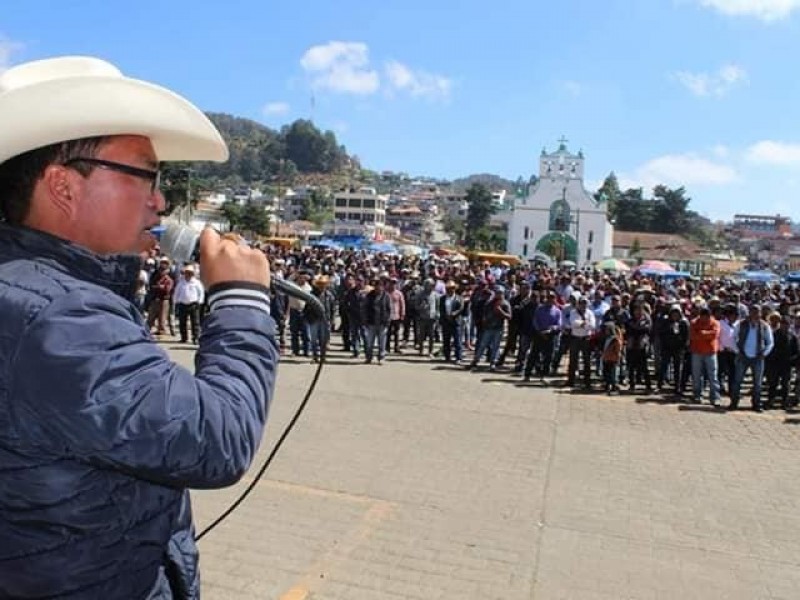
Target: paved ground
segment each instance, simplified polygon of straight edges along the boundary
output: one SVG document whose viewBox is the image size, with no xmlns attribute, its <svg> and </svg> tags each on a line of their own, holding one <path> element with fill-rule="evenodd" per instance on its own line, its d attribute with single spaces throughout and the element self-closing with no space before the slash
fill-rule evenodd
<svg viewBox="0 0 800 600">
<path fill-rule="evenodd" d="M 305 415 L 253 495 L 233 516 L 201 542 L 204 599 L 457 599 L 800 599 L 800 426 L 800 417 L 776 411 L 759 415 L 746 411 L 729 414 L 630 396 L 574 395 L 562 390 L 521 383 L 503 374 L 476 373 L 402 356 L 381 366 L 357 364 L 334 353 Z M 285 360 L 280 368 L 278 390 L 262 455 L 288 420 L 310 380 L 314 366 Z M 249 479 L 232 490 L 194 493 L 196 519 L 201 527 L 221 512 Z M 167 344 L 176 359 L 190 365 L 192 352 Z"/>
</svg>

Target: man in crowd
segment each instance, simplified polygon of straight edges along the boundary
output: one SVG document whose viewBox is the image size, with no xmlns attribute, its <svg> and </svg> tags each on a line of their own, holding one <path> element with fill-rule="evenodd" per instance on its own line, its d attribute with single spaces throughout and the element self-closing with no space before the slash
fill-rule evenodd
<svg viewBox="0 0 800 600">
<path fill-rule="evenodd" d="M 713 406 L 717 406 L 720 396 L 719 384 L 717 372 L 717 355 L 719 347 L 720 324 L 711 314 L 709 306 L 702 306 L 699 310 L 699 314 L 690 324 L 690 348 L 692 356 L 693 401 L 698 404 L 702 402 L 703 381 L 708 382 L 710 390 L 710 401 Z"/>
<path fill-rule="evenodd" d="M 391 306 L 389 327 L 387 335 L 386 345 L 387 353 L 392 347 L 395 354 L 401 353 L 400 344 L 400 329 L 405 319 L 406 306 L 404 294 L 398 287 L 398 279 L 392 276 L 387 283 L 387 293 L 389 297 Z"/>
<path fill-rule="evenodd" d="M 754 304 L 749 307 L 748 318 L 737 322 L 734 333 L 737 345 L 736 376 L 731 390 L 730 411 L 738 408 L 742 384 L 745 376 L 748 371 L 752 373 L 753 380 L 752 399 L 752 407 L 755 412 L 762 412 L 761 392 L 765 358 L 773 349 L 774 340 L 771 328 L 761 317 L 761 308 L 758 304 Z"/>
<path fill-rule="evenodd" d="M 591 388 L 591 349 L 590 341 L 596 326 L 594 313 L 587 306 L 587 301 L 585 297 L 580 297 L 577 302 L 577 306 L 569 312 L 568 327 L 571 331 L 567 385 L 571 387 L 575 385 L 575 379 L 579 358 L 583 364 L 583 388 Z"/>
<path fill-rule="evenodd" d="M 453 356 L 456 364 L 460 364 L 463 358 L 462 341 L 462 324 L 464 305 L 461 296 L 456 293 L 457 285 L 452 279 L 445 285 L 445 295 L 440 298 L 439 310 L 443 344 L 442 350 L 445 361 L 449 362 Z"/>
<path fill-rule="evenodd" d="M 423 286 L 415 298 L 415 311 L 417 315 L 417 322 L 418 350 L 419 355 L 425 354 L 425 342 L 428 341 L 428 357 L 434 357 L 434 328 L 439 318 L 439 297 L 434 288 L 435 282 L 429 278 L 424 281 Z"/>
<path fill-rule="evenodd" d="M 778 326 L 774 331 L 774 348 L 766 357 L 765 366 L 765 373 L 768 386 L 767 401 L 767 407 L 772 408 L 780 390 L 781 405 L 784 410 L 790 408 L 789 391 L 792 368 L 797 362 L 800 352 L 797 338 L 790 328 L 791 318 L 787 315 L 777 315 Z"/>
<path fill-rule="evenodd" d="M 295 297 L 288 297 L 290 339 L 292 356 L 298 356 L 302 353 L 304 357 L 309 357 L 309 339 L 308 324 L 304 314 L 305 306 L 305 301 Z M 295 276 L 294 283 L 302 290 L 310 294 L 312 289 L 308 281 L 309 278 L 306 272 L 298 272 Z"/>
<path fill-rule="evenodd" d="M 555 342 L 562 326 L 562 311 L 556 304 L 556 293 L 552 290 L 547 292 L 545 302 L 539 305 L 534 312 L 533 323 L 534 330 L 533 341 L 524 369 L 524 380 L 529 382 L 535 365 L 537 370 L 537 374 L 544 382 L 544 377 L 549 376 L 553 357 Z"/>
<path fill-rule="evenodd" d="M 168 328 L 172 328 L 170 310 L 170 300 L 174 285 L 174 281 L 171 275 L 170 270 L 171 265 L 168 257 L 162 257 L 159 263 L 158 269 L 152 274 L 149 287 L 150 287 L 151 299 L 148 310 L 148 324 L 151 329 L 157 325 L 156 334 L 161 335 L 166 334 Z"/>
<path fill-rule="evenodd" d="M 505 323 L 511 318 L 511 311 L 509 303 L 505 300 L 503 287 L 497 283 L 494 289 L 494 294 L 485 305 L 483 311 L 481 332 L 472 362 L 469 366 L 472 369 L 476 368 L 484 352 L 486 352 L 490 371 L 495 371 L 501 341 Z"/>
<path fill-rule="evenodd" d="M 373 283 L 373 287 L 367 293 L 363 302 L 363 318 L 365 341 L 365 363 L 370 364 L 373 360 L 376 342 L 377 344 L 377 364 L 382 365 L 385 356 L 386 344 L 386 336 L 391 316 L 391 302 L 389 296 L 385 290 L 385 282 L 383 278 L 377 278 Z"/>
<path fill-rule="evenodd" d="M 656 324 L 661 347 L 661 354 L 657 380 L 657 389 L 662 390 L 667 380 L 668 373 L 671 368 L 673 388 L 676 395 L 680 395 L 685 352 L 689 345 L 689 325 L 682 312 L 680 306 L 676 304 L 669 308 L 667 315 L 661 316 Z"/>
<path fill-rule="evenodd" d="M 204 300 L 204 289 L 201 282 L 195 276 L 195 269 L 193 265 L 184 265 L 182 276 L 177 282 L 174 296 L 176 315 L 178 322 L 181 343 L 188 343 L 189 325 L 191 328 L 191 338 L 192 344 L 196 344 L 199 337 L 199 312 Z"/>
</svg>

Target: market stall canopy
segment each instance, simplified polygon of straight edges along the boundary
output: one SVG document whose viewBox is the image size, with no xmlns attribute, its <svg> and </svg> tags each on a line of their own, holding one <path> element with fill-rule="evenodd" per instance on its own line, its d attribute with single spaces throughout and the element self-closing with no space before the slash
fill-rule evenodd
<svg viewBox="0 0 800 600">
<path fill-rule="evenodd" d="M 606 258 L 599 261 L 595 264 L 595 268 L 602 271 L 625 272 L 630 271 L 630 268 L 627 264 L 620 260 L 615 258 Z"/>
<path fill-rule="evenodd" d="M 637 271 L 641 271 L 645 270 L 659 272 L 674 272 L 676 269 L 669 264 L 665 262 L 656 260 L 646 260 L 639 265 L 635 270 Z"/>
</svg>

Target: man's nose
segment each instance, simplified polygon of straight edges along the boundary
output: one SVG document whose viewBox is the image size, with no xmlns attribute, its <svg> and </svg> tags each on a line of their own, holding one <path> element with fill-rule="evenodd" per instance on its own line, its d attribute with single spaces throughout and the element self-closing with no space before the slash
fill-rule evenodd
<svg viewBox="0 0 800 600">
<path fill-rule="evenodd" d="M 151 204 L 157 213 L 163 213 L 166 209 L 166 201 L 164 196 L 162 190 L 156 189 L 151 197 Z"/>
</svg>

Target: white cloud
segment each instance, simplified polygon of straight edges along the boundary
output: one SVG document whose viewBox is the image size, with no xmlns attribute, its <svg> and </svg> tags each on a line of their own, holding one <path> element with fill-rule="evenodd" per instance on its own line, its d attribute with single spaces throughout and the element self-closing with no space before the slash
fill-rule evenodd
<svg viewBox="0 0 800 600">
<path fill-rule="evenodd" d="M 715 73 L 680 71 L 673 74 L 673 78 L 695 95 L 702 97 L 713 96 L 720 97 L 726 94 L 739 84 L 746 84 L 748 80 L 747 72 L 738 65 L 729 64 L 723 66 Z"/>
<path fill-rule="evenodd" d="M 712 8 L 724 14 L 732 16 L 745 16 L 754 17 L 766 22 L 770 22 L 785 19 L 794 11 L 800 8 L 800 0 L 698 0 L 702 6 Z"/>
<path fill-rule="evenodd" d="M 326 44 L 313 46 L 306 51 L 300 61 L 301 65 L 308 73 L 312 74 L 312 87 L 319 89 L 325 89 L 336 92 L 365 95 L 375 93 L 380 85 L 378 73 L 369 66 L 368 48 L 366 44 L 359 42 L 351 42 L 331 41 Z"/>
<path fill-rule="evenodd" d="M 421 97 L 445 100 L 449 99 L 452 87 L 452 81 L 446 77 L 421 70 L 413 70 L 402 63 L 393 60 L 386 63 L 385 70 L 388 81 L 394 89 L 407 92 L 413 97 Z"/>
<path fill-rule="evenodd" d="M 11 58 L 14 53 L 22 49 L 23 45 L 8 39 L 1 35 L 0 36 L 0 73 L 6 70 L 11 64 Z"/>
<path fill-rule="evenodd" d="M 285 102 L 271 102 L 266 104 L 263 108 L 263 114 L 266 116 L 281 116 L 285 115 L 289 112 L 290 108 L 289 104 Z"/>
<path fill-rule="evenodd" d="M 800 166 L 800 144 L 795 144 L 769 140 L 763 140 L 754 144 L 747 149 L 745 156 L 748 162 L 759 164 L 768 164 L 782 166 Z"/>
<path fill-rule="evenodd" d="M 722 144 L 716 144 L 712 149 L 715 156 L 719 158 L 727 158 L 730 154 L 730 149 L 726 145 Z"/>
<path fill-rule="evenodd" d="M 625 189 L 632 187 L 642 187 L 648 190 L 659 184 L 674 186 L 705 185 L 724 185 L 732 183 L 740 179 L 735 169 L 728 165 L 712 161 L 694 154 L 689 154 L 666 155 L 652 159 L 637 168 L 633 174 L 623 174 L 619 176 L 620 188 Z"/>
</svg>

